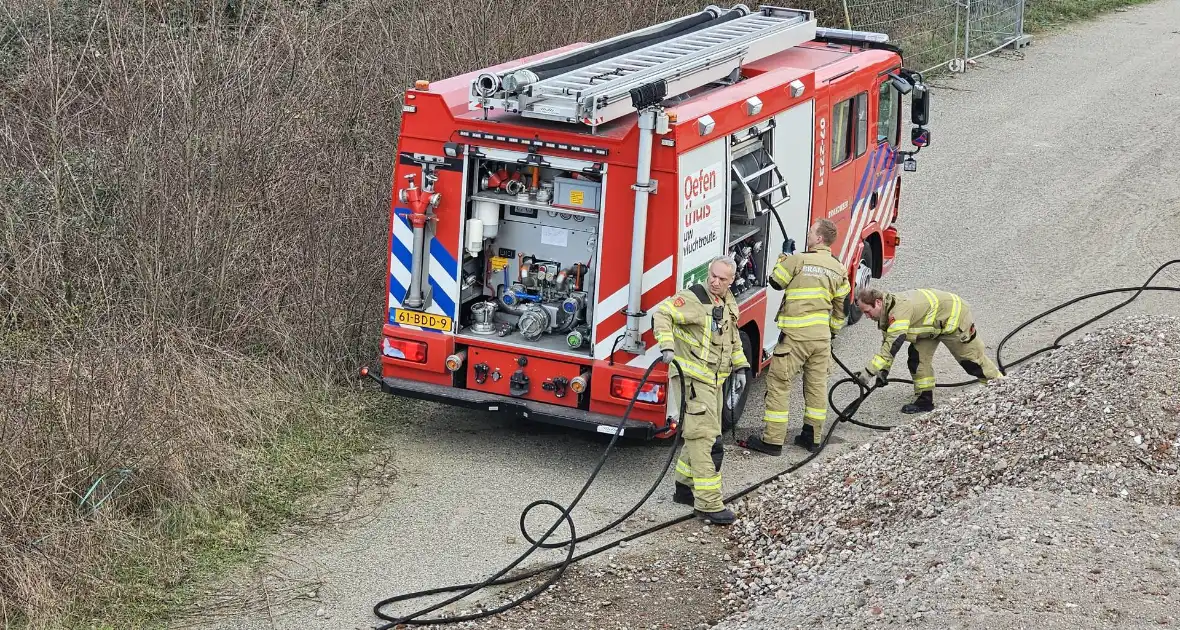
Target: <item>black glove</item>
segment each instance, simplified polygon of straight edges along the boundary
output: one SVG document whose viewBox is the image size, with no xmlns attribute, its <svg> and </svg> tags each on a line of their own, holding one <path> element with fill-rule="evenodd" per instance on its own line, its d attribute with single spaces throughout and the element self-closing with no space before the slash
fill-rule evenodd
<svg viewBox="0 0 1180 630">
<path fill-rule="evenodd" d="M 888 370 L 882 370 L 875 374 L 870 374 L 866 368 L 856 374 L 856 380 L 866 388 L 870 388 L 874 386 L 882 387 L 888 384 Z"/>
</svg>

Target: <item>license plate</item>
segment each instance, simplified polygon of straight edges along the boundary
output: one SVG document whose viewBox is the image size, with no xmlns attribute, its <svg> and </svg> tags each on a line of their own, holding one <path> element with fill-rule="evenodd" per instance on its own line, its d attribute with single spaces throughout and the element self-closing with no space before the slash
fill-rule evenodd
<svg viewBox="0 0 1180 630">
<path fill-rule="evenodd" d="M 452 324 L 451 318 L 441 315 L 420 312 L 401 309 L 395 309 L 395 323 L 402 325 L 416 326 L 445 332 L 451 330 Z"/>
</svg>

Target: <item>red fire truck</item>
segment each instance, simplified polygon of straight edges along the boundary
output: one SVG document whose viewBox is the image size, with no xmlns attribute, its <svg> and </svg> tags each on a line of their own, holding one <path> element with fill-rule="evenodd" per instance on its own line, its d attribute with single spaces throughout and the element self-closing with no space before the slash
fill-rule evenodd
<svg viewBox="0 0 1180 630">
<path fill-rule="evenodd" d="M 742 341 L 756 374 L 766 368 L 778 333 L 773 321 L 783 294 L 767 285 L 767 276 L 787 242 L 803 243 L 810 224 L 823 216 L 837 222 L 841 234 L 833 249 L 859 287 L 889 271 L 896 250 L 901 170 L 916 170 L 915 154 L 928 143 L 928 93 L 919 74 L 903 68 L 900 51 L 881 34 L 818 27 L 812 11 L 739 5 L 726 10 L 713 5 L 697 13 L 592 44 L 577 44 L 434 83 L 419 81 L 405 96 L 390 218 L 388 304 L 383 334 L 380 376 L 372 375 L 388 393 L 611 434 L 658 351 L 651 330 L 651 312 L 662 299 L 704 278 L 709 259 L 731 252 L 740 266 L 732 289 L 741 308 Z M 667 370 L 661 363 L 640 392 L 623 434 L 647 439 L 671 437 L 677 426 L 666 415 Z M 912 151 L 901 150 L 901 97 L 911 95 Z M 740 391 L 725 417 L 740 417 L 746 395 Z"/>
</svg>

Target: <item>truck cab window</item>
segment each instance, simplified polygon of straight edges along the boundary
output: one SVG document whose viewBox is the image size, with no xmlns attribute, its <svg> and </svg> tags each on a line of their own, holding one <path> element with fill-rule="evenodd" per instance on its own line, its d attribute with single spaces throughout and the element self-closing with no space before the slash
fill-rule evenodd
<svg viewBox="0 0 1180 630">
<path fill-rule="evenodd" d="M 836 168 L 848 161 L 852 154 L 853 129 L 852 122 L 852 97 L 836 104 L 833 108 L 832 119 L 832 146 L 831 150 L 832 162 L 832 168 Z"/>
<path fill-rule="evenodd" d="M 861 156 L 866 152 L 868 125 L 868 92 L 862 92 L 856 96 L 855 100 L 856 108 L 856 158 Z"/>
<path fill-rule="evenodd" d="M 889 81 L 883 81 L 879 87 L 877 125 L 877 143 L 888 142 L 893 146 L 897 146 L 898 140 L 899 104 L 900 99 L 899 93 Z"/>
</svg>

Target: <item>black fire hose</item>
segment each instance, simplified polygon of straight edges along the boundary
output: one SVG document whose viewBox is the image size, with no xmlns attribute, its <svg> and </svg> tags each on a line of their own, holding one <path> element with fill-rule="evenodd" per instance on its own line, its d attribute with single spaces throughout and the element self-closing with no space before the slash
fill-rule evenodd
<svg viewBox="0 0 1180 630">
<path fill-rule="evenodd" d="M 558 580 L 572 564 L 616 547 L 622 542 L 633 540 L 695 518 L 692 512 L 633 533 L 574 556 L 575 545 L 605 533 L 634 513 L 653 493 L 665 476 L 678 449 L 672 448 L 659 476 L 640 501 L 622 517 L 590 534 L 578 538 L 570 512 L 581 499 L 599 473 L 616 442 L 621 428 L 629 416 L 640 391 L 658 362 L 658 357 L 647 369 L 601 458 L 575 499 L 565 508 L 550 500 L 538 500 L 529 505 L 521 516 L 520 529 L 533 545 L 525 553 L 496 574 L 482 582 L 435 588 L 391 597 L 376 604 L 373 609 L 375 615 L 388 623 L 378 626 L 376 630 L 388 630 L 399 625 L 432 625 L 463 622 L 492 616 L 508 610 L 534 598 Z M 1142 286 L 1104 290 L 1083 295 L 1052 308 L 1021 324 L 1002 339 L 996 350 L 998 368 L 1002 373 L 1044 352 L 1058 348 L 1063 339 L 1083 328 L 1128 305 L 1146 291 L 1180 292 L 1180 287 L 1150 286 L 1151 281 L 1166 268 L 1180 262 L 1178 258 L 1161 265 Z M 1135 292 L 1130 298 L 1072 328 L 1058 337 L 1052 345 L 1035 351 L 1009 364 L 1003 363 L 999 355 L 1005 343 L 1019 331 L 1046 316 L 1069 305 L 1099 296 Z M 852 418 L 862 403 L 879 386 L 865 387 L 833 352 L 833 358 L 849 377 L 836 381 L 828 390 L 828 403 L 837 414 L 818 448 L 798 462 L 725 498 L 724 503 L 729 504 L 766 484 L 807 464 L 820 454 L 841 422 L 846 422 L 874 430 L 886 431 L 895 427 L 865 423 Z M 422 619 L 417 618 L 490 586 L 499 586 L 519 582 L 553 570 L 555 574 L 539 586 L 513 601 L 496 608 L 462 616 Z M 535 542 L 525 531 L 525 515 L 538 505 L 551 505 L 562 513 L 545 535 Z M 502 577 L 539 548 L 556 548 L 568 544 L 569 551 L 563 560 L 510 577 Z M 424 609 L 401 617 L 389 616 L 380 610 L 390 604 L 455 591 L 465 592 Z M 846 383 L 856 384 L 860 392 L 857 398 L 842 409 L 838 409 L 833 399 L 836 389 Z M 560 544 L 544 542 L 564 520 L 570 529 L 570 540 Z M 977 378 L 963 382 L 937 385 L 941 387 L 958 387 L 978 383 Z M 685 413 L 684 384 L 681 377 L 680 418 Z M 910 379 L 890 378 L 889 382 L 913 383 Z"/>
<path fill-rule="evenodd" d="M 432 589 L 388 598 L 375 605 L 373 614 L 389 623 L 377 627 L 382 630 L 404 624 L 427 625 L 462 622 L 491 616 L 515 607 L 535 597 L 557 581 L 571 564 L 585 556 L 574 558 L 575 545 L 595 537 L 614 528 L 637 511 L 656 490 L 669 469 L 679 449 L 670 447 L 668 456 L 659 475 L 645 494 L 626 513 L 607 525 L 579 538 L 570 513 L 583 497 L 604 466 L 608 456 L 618 440 L 639 396 L 655 367 L 662 362 L 662 357 L 656 357 L 645 371 L 624 413 L 614 428 L 614 434 L 582 488 L 566 509 L 553 500 L 543 499 L 532 502 L 522 511 L 519 524 L 521 533 L 531 544 L 530 548 L 508 565 L 483 582 Z M 553 576 L 521 597 L 497 608 L 463 616 L 423 619 L 416 618 L 462 599 L 489 586 L 513 583 L 552 569 L 557 569 Z M 565 560 L 512 578 L 501 579 L 504 575 L 521 563 L 539 548 L 559 548 L 567 545 L 569 549 Z M 394 617 L 383 613 L 380 609 L 390 604 L 431 595 L 461 590 L 465 592 L 406 616 Z M 526 521 L 528 513 L 542 505 L 552 506 L 560 512 L 560 516 L 540 539 L 534 540 L 527 531 Z M 679 374 L 679 417 L 683 419 L 687 402 L 683 375 L 678 364 L 673 362 Z M 557 543 L 545 543 L 563 521 L 567 524 L 570 532 L 569 540 Z"/>
</svg>

